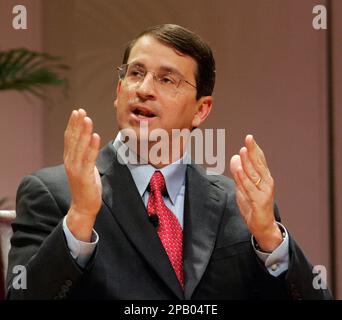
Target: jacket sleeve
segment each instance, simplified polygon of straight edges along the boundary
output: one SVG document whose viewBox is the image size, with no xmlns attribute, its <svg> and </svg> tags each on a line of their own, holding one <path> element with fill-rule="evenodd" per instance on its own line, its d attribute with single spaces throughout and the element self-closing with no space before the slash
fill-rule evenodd
<svg viewBox="0 0 342 320">
<path fill-rule="evenodd" d="M 289 239 L 289 263 L 288 270 L 283 273 L 279 278 L 280 281 L 284 283 L 287 298 L 294 300 L 328 300 L 333 298 L 323 279 L 322 288 L 315 288 L 314 284 L 314 279 L 316 275 L 313 271 L 313 267 L 289 232 L 288 231 Z M 278 206 L 275 204 L 274 212 L 276 221 L 280 222 L 281 219 Z"/>
<path fill-rule="evenodd" d="M 37 176 L 31 175 L 23 179 L 18 189 L 17 195 L 16 210 L 17 216 L 12 225 L 13 231 L 13 235 L 11 241 L 11 249 L 9 253 L 9 262 L 6 282 L 8 299 L 62 299 L 66 297 L 74 285 L 82 275 L 83 271 L 78 266 L 70 254 L 63 231 L 62 224 L 63 218 L 65 214 L 59 207 L 55 199 L 44 182 Z"/>
<path fill-rule="evenodd" d="M 327 286 L 326 279 L 322 279 L 317 282 L 321 285 L 317 287 L 314 283 L 317 276 L 317 274 L 313 272 L 313 267 L 307 259 L 302 251 L 296 243 L 294 239 L 290 235 L 289 243 L 290 261 L 289 268 L 285 276 L 285 278 L 287 289 L 292 299 L 298 300 L 302 299 L 309 300 L 327 300 L 333 298 Z"/>
</svg>

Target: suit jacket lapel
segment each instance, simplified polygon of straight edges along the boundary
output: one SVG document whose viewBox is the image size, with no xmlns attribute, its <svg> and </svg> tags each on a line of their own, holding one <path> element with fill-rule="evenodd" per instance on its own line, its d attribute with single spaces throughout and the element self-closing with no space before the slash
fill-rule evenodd
<svg viewBox="0 0 342 320">
<path fill-rule="evenodd" d="M 116 152 L 111 141 L 101 152 L 97 161 L 97 166 L 102 177 L 101 177 L 103 188 L 103 200 L 106 205 L 113 215 L 117 222 L 121 227 L 132 244 L 142 255 L 152 268 L 179 299 L 183 299 L 184 295 L 183 291 L 173 270 L 166 253 L 155 229 L 148 219 L 148 215 L 146 209 L 127 166 L 119 163 Z"/>
<path fill-rule="evenodd" d="M 227 198 L 226 192 L 214 183 L 209 181 L 203 169 L 195 165 L 189 165 L 187 169 L 186 189 L 187 189 L 185 200 L 184 217 L 184 253 L 185 299 L 190 299 L 195 289 L 202 277 L 206 268 L 213 250 L 215 243 L 221 219 L 226 206 Z"/>
</svg>

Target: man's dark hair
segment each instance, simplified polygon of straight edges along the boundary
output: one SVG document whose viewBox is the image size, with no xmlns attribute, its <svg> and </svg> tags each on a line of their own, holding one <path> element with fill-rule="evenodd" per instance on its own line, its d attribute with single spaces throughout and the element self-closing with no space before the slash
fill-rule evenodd
<svg viewBox="0 0 342 320">
<path fill-rule="evenodd" d="M 195 75 L 197 91 L 196 97 L 197 101 L 201 96 L 211 96 L 213 91 L 215 82 L 215 61 L 211 49 L 208 44 L 203 41 L 197 34 L 180 26 L 172 24 L 163 24 L 148 28 L 141 33 L 135 38 L 129 42 L 124 52 L 123 63 L 127 63 L 131 50 L 137 41 L 139 39 L 144 36 L 149 35 L 166 45 L 180 52 L 193 58 L 197 63 L 197 69 Z"/>
</svg>

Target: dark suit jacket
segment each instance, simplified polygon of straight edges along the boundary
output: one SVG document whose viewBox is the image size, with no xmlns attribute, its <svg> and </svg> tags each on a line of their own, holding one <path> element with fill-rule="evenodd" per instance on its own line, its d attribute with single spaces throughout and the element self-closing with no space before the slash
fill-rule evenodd
<svg viewBox="0 0 342 320">
<path fill-rule="evenodd" d="M 251 235 L 240 215 L 235 199 L 234 183 L 224 176 L 208 176 L 202 168 L 196 165 L 188 165 L 186 175 L 186 192 L 184 214 L 184 262 L 185 288 L 183 292 L 160 241 L 154 226 L 150 223 L 145 207 L 127 167 L 118 162 L 113 144 L 109 143 L 99 154 L 97 165 L 103 185 L 103 202 L 94 227 L 100 239 L 96 249 L 85 269 L 79 267 L 70 254 L 62 228 L 62 221 L 70 206 L 70 194 L 64 167 L 60 166 L 44 169 L 24 178 L 17 192 L 17 217 L 13 225 L 14 234 L 11 243 L 12 247 L 9 256 L 9 270 L 7 278 L 8 297 L 12 299 L 84 299 L 251 299 L 285 299 L 290 298 L 319 299 L 331 297 L 328 290 L 315 290 L 312 285 L 312 268 L 290 235 L 290 264 L 288 272 L 276 278 L 270 275 L 255 253 L 251 244 Z M 12 271 L 15 265 L 25 265 L 27 273 L 27 290 L 15 289 L 11 286 L 14 275 Z"/>
</svg>

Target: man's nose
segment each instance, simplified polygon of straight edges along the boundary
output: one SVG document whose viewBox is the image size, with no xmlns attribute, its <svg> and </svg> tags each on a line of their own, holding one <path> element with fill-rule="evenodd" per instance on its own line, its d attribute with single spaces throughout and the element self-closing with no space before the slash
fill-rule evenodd
<svg viewBox="0 0 342 320">
<path fill-rule="evenodd" d="M 136 90 L 137 94 L 138 95 L 145 98 L 150 98 L 148 99 L 154 98 L 156 94 L 155 90 L 155 86 L 154 75 L 153 73 L 148 72 L 145 76 L 143 80 L 139 83 Z"/>
</svg>

